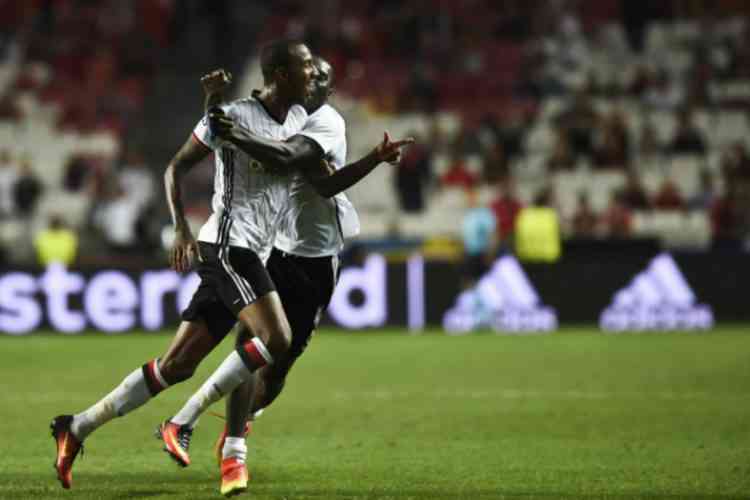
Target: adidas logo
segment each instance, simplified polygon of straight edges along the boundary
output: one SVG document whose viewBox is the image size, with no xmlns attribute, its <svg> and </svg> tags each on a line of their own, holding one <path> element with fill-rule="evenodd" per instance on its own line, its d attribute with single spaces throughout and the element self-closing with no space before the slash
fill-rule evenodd
<svg viewBox="0 0 750 500">
<path fill-rule="evenodd" d="M 713 314 L 709 306 L 702 304 L 696 304 L 696 297 L 671 255 L 667 253 L 662 253 L 653 259 L 646 270 L 638 274 L 627 286 L 616 293 L 611 304 L 601 313 L 600 326 L 604 331 L 616 333 L 630 331 L 683 330 L 703 330 L 711 328 L 714 322 Z"/>
<path fill-rule="evenodd" d="M 490 271 L 481 277 L 474 288 L 463 291 L 458 297 L 454 306 L 445 313 L 443 319 L 443 326 L 446 332 L 453 334 L 463 334 L 478 328 L 492 328 L 495 332 L 516 333 L 545 332 L 553 330 L 557 327 L 557 315 L 553 309 L 542 305 L 538 295 L 518 262 L 513 256 L 505 255 L 494 262 Z"/>
</svg>

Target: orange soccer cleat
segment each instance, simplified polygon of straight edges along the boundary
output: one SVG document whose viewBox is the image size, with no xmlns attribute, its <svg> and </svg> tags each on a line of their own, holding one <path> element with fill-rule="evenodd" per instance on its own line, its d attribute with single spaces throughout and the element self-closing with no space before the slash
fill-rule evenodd
<svg viewBox="0 0 750 500">
<path fill-rule="evenodd" d="M 234 457 L 230 457 L 221 461 L 221 482 L 220 493 L 226 497 L 237 495 L 247 490 L 248 474 L 245 464 Z"/>
<path fill-rule="evenodd" d="M 189 426 L 176 424 L 168 420 L 161 423 L 156 431 L 156 437 L 160 439 L 164 442 L 164 449 L 169 455 L 174 460 L 182 467 L 186 467 L 191 464 L 188 450 L 193 430 Z"/>
<path fill-rule="evenodd" d="M 73 419 L 73 415 L 61 415 L 54 417 L 50 425 L 52 436 L 56 442 L 57 451 L 54 466 L 57 472 L 57 476 L 63 488 L 68 489 L 72 487 L 72 466 L 79 452 L 83 453 L 83 446 L 81 441 L 72 433 L 70 429 Z"/>
</svg>

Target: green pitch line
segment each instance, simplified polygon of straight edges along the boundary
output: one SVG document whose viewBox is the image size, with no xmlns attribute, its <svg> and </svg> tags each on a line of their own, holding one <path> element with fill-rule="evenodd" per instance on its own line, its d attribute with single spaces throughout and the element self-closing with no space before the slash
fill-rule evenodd
<svg viewBox="0 0 750 500">
<path fill-rule="evenodd" d="M 750 331 L 740 325 L 706 334 L 672 334 L 606 336 L 589 329 L 567 329 L 559 334 L 529 337 L 498 336 L 487 333 L 459 338 L 432 333 L 413 337 L 395 330 L 349 333 L 325 331 L 318 334 L 292 374 L 285 393 L 257 422 L 249 443 L 250 499 L 644 499 L 749 498 L 750 486 Z M 61 490 L 53 471 L 54 445 L 47 428 L 52 415 L 80 410 L 107 392 L 135 367 L 163 351 L 170 337 L 156 334 L 109 336 L 94 333 L 70 338 L 53 334 L 20 338 L 0 337 L 0 498 L 151 499 L 218 498 L 218 475 L 210 447 L 222 423 L 208 415 L 200 420 L 191 447 L 193 466 L 179 470 L 160 449 L 151 432 L 159 421 L 170 416 L 229 351 L 228 341 L 202 365 L 195 378 L 163 393 L 145 407 L 100 429 L 87 440 L 85 456 L 75 464 L 73 491 Z"/>
</svg>

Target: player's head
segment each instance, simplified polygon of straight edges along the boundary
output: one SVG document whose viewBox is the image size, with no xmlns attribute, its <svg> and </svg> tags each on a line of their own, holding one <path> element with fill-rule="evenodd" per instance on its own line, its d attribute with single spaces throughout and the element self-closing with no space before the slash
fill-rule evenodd
<svg viewBox="0 0 750 500">
<path fill-rule="evenodd" d="M 312 56 L 307 46 L 299 41 L 287 40 L 278 40 L 267 44 L 262 48 L 260 60 L 265 86 L 274 85 L 281 94 L 292 102 L 303 104 L 308 97 L 312 90 L 312 78 L 315 72 Z"/>
<path fill-rule="evenodd" d="M 333 92 L 334 75 L 332 66 L 326 60 L 319 56 L 315 56 L 313 60 L 315 71 L 313 78 L 313 89 L 311 94 L 305 105 L 306 110 L 310 113 L 312 113 L 326 103 L 328 98 Z"/>
</svg>

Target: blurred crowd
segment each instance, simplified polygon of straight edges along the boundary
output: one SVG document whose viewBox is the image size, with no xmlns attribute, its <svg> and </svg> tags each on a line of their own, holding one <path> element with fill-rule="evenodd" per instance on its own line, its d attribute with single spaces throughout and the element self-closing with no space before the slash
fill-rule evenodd
<svg viewBox="0 0 750 500">
<path fill-rule="evenodd" d="M 750 234 L 750 175 L 747 135 L 738 130 L 729 137 L 707 137 L 707 130 L 696 125 L 696 112 L 709 110 L 714 119 L 724 111 L 743 112 L 746 127 L 750 93 L 726 96 L 721 85 L 750 78 L 750 30 L 747 25 L 748 6 L 735 2 L 696 3 L 678 0 L 661 2 L 631 2 L 615 0 L 491 1 L 325 1 L 323 9 L 300 0 L 275 2 L 275 15 L 264 36 L 269 39 L 279 33 L 303 37 L 319 52 L 333 62 L 339 75 L 338 85 L 349 94 L 366 99 L 378 112 L 439 114 L 449 109 L 461 117 L 460 128 L 450 134 L 441 129 L 438 118 L 407 153 L 395 176 L 394 188 L 402 211 L 416 213 L 431 209 L 444 190 L 496 187 L 496 197 L 491 203 L 503 238 L 513 229 L 518 208 L 547 193 L 554 208 L 558 194 L 577 197 L 575 213 L 559 212 L 565 234 L 574 237 L 622 238 L 632 236 L 634 211 L 703 211 L 708 215 L 712 239 L 737 243 Z M 624 185 L 610 192 L 608 206 L 593 209 L 589 201 L 590 193 L 557 193 L 553 177 L 557 172 L 623 171 Z M 699 184 L 687 193 L 667 175 L 655 189 L 645 189 L 640 178 L 649 168 L 656 169 L 676 156 L 700 159 Z M 518 176 L 530 152 L 530 137 L 538 127 L 549 124 L 551 131 L 549 142 L 532 153 L 543 153 L 543 168 L 538 171 L 550 181 L 523 201 L 517 192 Z M 720 156 L 718 167 L 708 168 L 708 155 Z M 544 107 L 550 100 L 561 103 L 551 114 Z M 664 127 L 664 114 L 675 126 Z"/>
<path fill-rule="evenodd" d="M 0 264 L 6 259 L 31 264 L 35 252 L 40 262 L 49 259 L 49 249 L 41 250 L 42 241 L 59 244 L 66 263 L 81 258 L 90 261 L 100 257 L 143 262 L 161 248 L 160 230 L 165 220 L 161 204 L 153 202 L 163 188 L 156 181 L 161 164 L 156 165 L 138 139 L 149 126 L 145 121 L 147 98 L 153 91 L 156 77 L 176 70 L 163 71 L 165 60 L 175 65 L 180 58 L 173 53 L 185 42 L 185 31 L 197 26 L 209 32 L 200 39 L 210 59 L 218 64 L 229 51 L 221 45 L 231 46 L 230 0 L 203 2 L 195 0 L 0 0 L 0 130 L 4 144 L 0 145 Z"/>
<path fill-rule="evenodd" d="M 160 221 L 155 202 L 161 187 L 157 183 L 154 173 L 137 150 L 128 150 L 116 163 L 105 168 L 85 156 L 72 156 L 66 164 L 60 186 L 49 186 L 35 172 L 28 157 L 14 158 L 7 149 L 0 149 L 0 226 L 21 228 L 13 249 L 18 260 L 27 260 L 30 255 L 28 245 L 34 245 L 39 262 L 46 263 L 55 250 L 47 247 L 41 248 L 46 237 L 51 245 L 58 242 L 53 235 L 66 235 L 60 251 L 65 258 L 58 259 L 70 264 L 76 259 L 79 238 L 87 238 L 88 247 L 126 258 L 133 255 L 147 255 L 158 249 L 160 242 Z M 35 224 L 39 201 L 47 190 L 54 190 L 59 200 L 77 199 L 85 200 L 85 208 L 80 219 L 66 211 L 67 206 L 61 201 L 57 207 L 54 203 L 46 205 L 44 219 L 41 225 Z M 29 240 L 30 232 L 36 233 Z"/>
<path fill-rule="evenodd" d="M 483 229 L 492 215 L 495 243 L 513 240 L 523 208 L 543 206 L 556 214 L 565 237 L 609 239 L 632 238 L 634 213 L 669 211 L 706 213 L 714 242 L 739 245 L 750 233 L 750 141 L 711 128 L 726 113 L 741 114 L 747 131 L 750 92 L 725 92 L 728 84 L 750 80 L 750 30 L 747 25 L 748 5 L 728 0 L 707 3 L 683 1 L 639 2 L 620 0 L 462 0 L 324 0 L 315 4 L 301 0 L 280 0 L 268 5 L 258 1 L 266 17 L 257 42 L 284 35 L 302 38 L 336 67 L 340 92 L 367 104 L 374 114 L 418 114 L 433 125 L 420 132 L 393 175 L 395 194 L 402 213 L 419 214 L 431 210 L 447 191 L 466 193 L 467 213 L 480 208 Z M 12 147 L 0 148 L 0 219 L 30 222 L 47 193 L 86 200 L 82 218 L 72 225 L 64 203 L 58 212 L 46 210 L 44 228 L 55 234 L 65 231 L 124 257 L 158 251 L 161 227 L 167 219 L 159 202 L 158 166 L 127 135 L 140 124 L 149 92 L 169 50 L 192 18 L 209 20 L 207 36 L 219 62 L 230 53 L 247 58 L 250 49 L 220 50 L 231 44 L 230 1 L 125 0 L 0 0 L 0 58 L 7 67 L 15 63 L 20 70 L 6 83 L 0 70 L 0 123 L 28 124 L 22 97 L 32 93 L 41 103 L 55 103 L 54 126 L 62 134 L 72 131 L 81 136 L 103 130 L 116 135 L 119 146 L 109 156 L 74 151 L 65 159 L 60 183 L 47 180 L 37 158 Z M 607 192 L 607 206 L 591 202 L 596 192 L 566 192 L 554 182 L 559 173 L 592 173 L 620 171 L 623 184 Z M 676 156 L 699 159 L 696 188 L 686 191 L 673 177 L 664 176 L 660 185 L 644 187 L 643 177 Z M 211 187 L 209 168 L 200 177 L 199 203 L 186 203 L 204 211 Z M 446 130 L 439 117 L 447 112 L 459 117 L 457 126 Z M 561 209 L 561 197 L 575 197 L 575 210 Z M 475 194 L 491 191 L 490 200 Z"/>
</svg>

